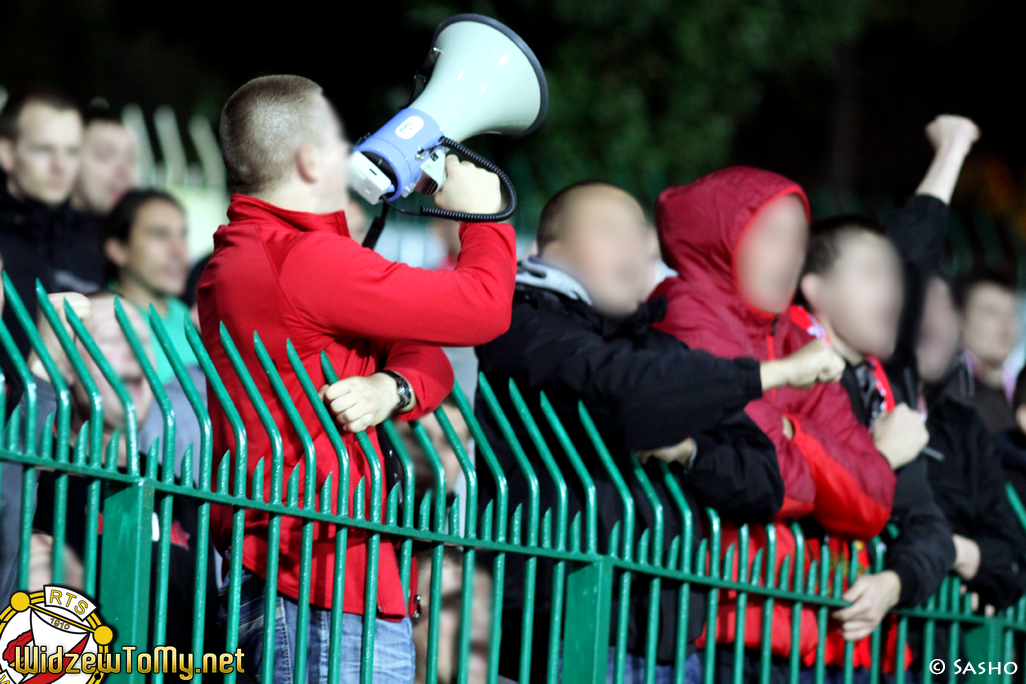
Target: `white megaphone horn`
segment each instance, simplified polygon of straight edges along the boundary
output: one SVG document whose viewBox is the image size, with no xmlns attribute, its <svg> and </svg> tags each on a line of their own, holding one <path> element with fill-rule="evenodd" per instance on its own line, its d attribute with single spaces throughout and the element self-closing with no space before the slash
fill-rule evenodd
<svg viewBox="0 0 1026 684">
<path fill-rule="evenodd" d="M 516 193 L 505 174 L 489 161 L 460 145 L 463 140 L 484 133 L 519 136 L 535 131 L 544 119 L 549 101 L 545 75 L 535 55 L 519 36 L 496 20 L 477 14 L 460 14 L 447 19 L 437 28 L 432 43 L 432 50 L 417 77 L 418 84 L 411 103 L 376 132 L 358 143 L 351 160 L 350 187 L 372 205 L 384 200 L 386 205 L 415 191 L 434 194 L 445 182 L 444 159 L 449 149 L 498 174 L 509 198 L 506 209 L 495 215 L 470 215 L 423 206 L 419 214 L 459 220 L 488 221 L 507 219 L 516 208 Z"/>
</svg>

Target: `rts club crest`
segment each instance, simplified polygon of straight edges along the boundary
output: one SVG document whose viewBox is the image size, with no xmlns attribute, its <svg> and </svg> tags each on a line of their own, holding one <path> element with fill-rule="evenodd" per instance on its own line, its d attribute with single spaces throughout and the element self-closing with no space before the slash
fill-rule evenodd
<svg viewBox="0 0 1026 684">
<path fill-rule="evenodd" d="M 110 646 L 113 636 L 112 630 L 102 623 L 94 603 L 78 591 L 55 585 L 46 585 L 44 589 L 30 594 L 19 591 L 12 595 L 9 607 L 0 614 L 0 684 L 49 684 L 59 681 L 63 684 L 97 684 L 104 675 L 104 660 L 110 660 Z"/>
</svg>

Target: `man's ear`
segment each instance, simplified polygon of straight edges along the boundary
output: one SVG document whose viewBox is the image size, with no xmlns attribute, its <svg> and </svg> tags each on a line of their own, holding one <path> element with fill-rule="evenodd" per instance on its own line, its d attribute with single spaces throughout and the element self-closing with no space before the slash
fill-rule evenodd
<svg viewBox="0 0 1026 684">
<path fill-rule="evenodd" d="M 295 158 L 296 168 L 299 175 L 305 182 L 313 184 L 320 180 L 322 173 L 320 155 L 315 147 L 309 144 L 305 144 L 300 146 L 296 153 Z"/>
<path fill-rule="evenodd" d="M 808 273 L 801 278 L 799 285 L 801 291 L 805 299 L 813 310 L 822 309 L 821 305 L 822 287 L 822 279 L 819 275 L 812 273 Z"/>
<path fill-rule="evenodd" d="M 106 240 L 103 245 L 104 254 L 110 261 L 120 268 L 126 267 L 128 260 L 128 248 L 127 244 L 116 238 L 112 237 Z"/>
<path fill-rule="evenodd" d="M 12 174 L 14 170 L 14 141 L 6 137 L 0 137 L 0 168 L 8 175 Z"/>
</svg>

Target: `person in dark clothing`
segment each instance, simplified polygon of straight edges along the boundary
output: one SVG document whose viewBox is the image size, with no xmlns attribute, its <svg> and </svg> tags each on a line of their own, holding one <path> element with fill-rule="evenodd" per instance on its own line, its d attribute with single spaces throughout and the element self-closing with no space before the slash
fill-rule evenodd
<svg viewBox="0 0 1026 684">
<path fill-rule="evenodd" d="M 81 116 L 73 101 L 58 91 L 39 89 L 14 95 L 0 113 L 0 203 L 0 262 L 33 318 L 36 310 L 35 284 L 38 279 L 49 292 L 65 291 L 90 292 L 101 286 L 103 261 L 95 235 L 86 230 L 81 215 L 72 209 L 69 199 L 78 170 L 83 131 Z M 4 350 L 0 350 L 0 367 L 8 381 L 7 410 L 16 405 L 21 392 L 13 364 Z M 9 307 L 5 307 L 3 318 L 22 356 L 28 353 L 28 340 Z"/>
<path fill-rule="evenodd" d="M 860 641 L 869 635 L 893 606 L 917 606 L 937 589 L 956 557 L 950 525 L 932 496 L 923 449 L 929 438 L 923 419 L 913 408 L 920 404 L 915 353 L 928 279 L 942 257 L 948 205 L 962 162 L 979 133 L 971 120 L 941 115 L 926 128 L 936 151 L 934 161 L 915 195 L 889 219 L 886 229 L 870 217 L 842 216 L 814 222 L 801 289 L 822 331 L 847 361 L 841 382 L 847 391 L 857 419 L 871 431 L 878 448 L 888 459 L 898 474 L 891 520 L 900 534 L 888 542 L 883 572 L 861 575 L 843 596 L 854 604 L 833 614 L 846 641 Z"/>
<path fill-rule="evenodd" d="M 671 336 L 651 329 L 667 312 L 664 299 L 637 305 L 636 291 L 644 271 L 646 226 L 642 209 L 630 195 L 606 182 L 591 181 L 569 186 L 551 199 L 542 214 L 538 238 L 540 256 L 520 262 L 510 331 L 476 350 L 481 372 L 532 463 L 541 483 L 539 518 L 556 505 L 556 491 L 511 400 L 510 380 L 517 386 L 548 443 L 556 440 L 539 407 L 543 391 L 581 455 L 597 489 L 599 553 L 607 553 L 614 524 L 622 523 L 623 509 L 613 480 L 593 449 L 578 416 L 578 402 L 584 403 L 629 485 L 638 511 L 635 538 L 653 522 L 653 509 L 632 470 L 631 450 L 643 461 L 658 459 L 668 463 L 684 489 L 692 518 L 698 524 L 700 506 L 714 506 L 724 517 L 740 522 L 769 522 L 783 504 L 783 484 L 773 445 L 742 409 L 765 390 L 784 385 L 806 386 L 834 379 L 841 361 L 817 342 L 789 357 L 760 364 L 751 358 L 723 359 L 690 349 Z M 528 676 L 519 671 L 520 635 L 524 604 L 524 558 L 515 556 L 506 558 L 504 623 L 500 673 L 511 678 Z M 677 587 L 666 581 L 660 598 L 657 667 L 670 669 L 678 639 L 693 640 L 703 629 L 706 597 L 692 594 L 687 635 L 677 634 Z M 527 482 L 491 408 L 489 391 L 479 387 L 474 411 L 508 478 L 510 510 L 528 503 Z M 539 563 L 532 661 L 534 680 L 546 669 L 552 593 L 552 563 Z M 628 653 L 643 654 L 647 589 L 636 586 L 628 621 Z M 665 512 L 664 543 L 683 532 L 682 520 L 659 474 L 652 468 L 648 472 Z M 553 454 L 568 480 L 568 521 L 583 511 L 584 498 L 569 460 L 562 454 Z M 495 496 L 494 481 L 482 473 L 478 501 L 482 510 Z M 686 671 L 695 672 L 697 661 L 691 660 Z"/>
<path fill-rule="evenodd" d="M 96 220 L 93 225 L 98 244 L 100 224 L 126 192 L 135 187 L 137 179 L 137 147 L 135 137 L 117 114 L 105 105 L 91 105 L 83 111 L 84 130 L 80 170 L 71 197 L 72 207 Z"/>
<path fill-rule="evenodd" d="M 1005 476 L 1008 481 L 1013 487 L 1020 501 L 1026 503 L 1026 369 L 1022 369 L 1017 377 L 1012 401 L 1016 426 L 1011 429 L 999 433 L 995 438 L 996 447 L 999 453 Z"/>
<path fill-rule="evenodd" d="M 193 652 L 194 603 L 197 592 L 196 580 L 199 500 L 175 495 L 171 505 L 171 519 L 166 532 L 169 544 L 165 635 L 158 645 L 173 645 L 181 652 Z M 103 293 L 87 298 L 76 296 L 76 309 L 100 350 L 130 394 L 140 423 L 144 421 L 153 404 L 153 395 L 143 376 L 142 371 L 115 316 L 113 294 Z M 64 516 L 66 544 L 83 563 L 87 540 L 86 511 L 89 480 L 72 474 L 67 480 L 66 505 Z M 124 406 L 83 347 L 79 345 L 79 352 L 97 385 L 103 408 L 103 444 L 113 438 L 115 430 L 125 430 Z M 38 473 L 33 529 L 52 538 L 54 530 L 57 472 L 39 469 Z M 205 572 L 206 596 L 204 620 L 204 648 L 210 652 L 223 652 L 223 637 L 217 622 L 217 589 L 213 548 L 209 548 Z M 77 435 L 90 416 L 91 404 L 82 382 L 69 372 L 66 378 L 71 390 L 71 435 Z M 155 508 L 150 590 L 152 603 L 158 589 L 159 552 L 164 531 L 156 525 L 161 507 L 159 499 Z M 50 387 L 48 392 L 42 391 L 38 407 L 37 425 L 41 425 L 57 405 Z M 136 311 L 127 306 L 125 311 L 144 347 L 149 344 L 149 331 Z M 43 334 L 44 341 L 59 365 L 63 353 L 53 335 Z M 117 469 L 127 472 L 126 443 L 119 444 Z M 102 566 L 102 509 L 98 527 L 97 570 Z M 145 473 L 146 455 L 140 454 L 140 470 Z M 47 386 L 41 379 L 41 389 Z M 25 410 L 24 401 L 19 410 Z"/>
<path fill-rule="evenodd" d="M 946 382 L 959 370 L 958 355 L 961 322 L 947 281 L 938 274 L 930 280 L 918 353 L 918 368 L 926 402 L 930 443 L 926 451 L 929 477 L 937 502 L 952 525 L 957 556 L 953 569 L 965 582 L 968 589 L 978 594 L 980 603 L 1002 609 L 1016 602 L 1026 591 L 1026 536 L 1008 501 L 1001 461 L 992 439 L 978 411 L 945 393 Z"/>
<path fill-rule="evenodd" d="M 968 372 L 964 376 L 965 382 L 953 383 L 946 389 L 953 396 L 976 408 L 991 434 L 996 435 L 1016 426 L 1010 399 L 1014 379 L 1005 371 L 1004 364 L 1018 343 L 1020 325 L 1017 283 L 1014 271 L 985 267 L 974 269 L 958 278 L 954 290 L 955 301 L 964 318 L 963 341 Z"/>
</svg>

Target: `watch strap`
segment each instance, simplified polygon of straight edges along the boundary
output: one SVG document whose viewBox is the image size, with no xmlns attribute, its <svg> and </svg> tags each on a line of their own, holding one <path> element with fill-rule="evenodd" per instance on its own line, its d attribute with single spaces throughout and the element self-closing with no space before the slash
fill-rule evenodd
<svg viewBox="0 0 1026 684">
<path fill-rule="evenodd" d="M 400 412 L 407 410 L 412 406 L 414 401 L 412 389 L 408 381 L 396 372 L 388 370 L 382 370 L 381 372 L 391 377 L 395 380 L 397 387 L 397 393 L 399 397 L 399 404 L 396 410 Z"/>
</svg>

